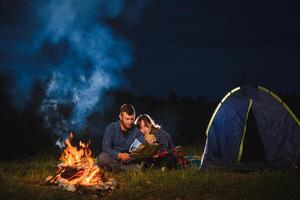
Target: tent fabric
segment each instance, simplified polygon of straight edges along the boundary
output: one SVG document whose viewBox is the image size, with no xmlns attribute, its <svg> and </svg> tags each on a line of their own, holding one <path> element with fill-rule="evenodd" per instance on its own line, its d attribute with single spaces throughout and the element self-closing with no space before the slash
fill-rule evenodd
<svg viewBox="0 0 300 200">
<path fill-rule="evenodd" d="M 222 159 L 224 162 L 231 163 L 235 162 L 237 157 L 236 157 L 238 152 L 242 134 L 242 132 L 244 125 L 245 114 L 247 110 L 248 106 L 248 102 L 239 100 L 238 98 L 235 98 L 230 101 L 226 101 L 222 104 L 217 113 L 211 125 L 211 127 L 208 133 L 209 137 L 207 139 L 208 144 L 207 145 L 207 154 L 212 160 L 218 159 Z"/>
<path fill-rule="evenodd" d="M 201 168 L 208 167 L 212 165 L 221 166 L 233 166 L 238 164 L 239 156 L 240 151 L 245 127 L 247 123 L 248 108 L 251 100 L 251 108 L 254 115 L 259 134 L 264 147 L 268 163 L 275 166 L 286 167 L 290 166 L 292 162 L 296 159 L 299 150 L 300 138 L 300 129 L 298 124 L 285 107 L 280 98 L 276 98 L 268 92 L 255 87 L 245 86 L 227 96 L 226 100 L 222 100 L 221 105 L 215 114 L 207 130 L 207 138 L 204 152 L 201 164 Z M 251 134 L 246 130 L 245 134 Z"/>
</svg>

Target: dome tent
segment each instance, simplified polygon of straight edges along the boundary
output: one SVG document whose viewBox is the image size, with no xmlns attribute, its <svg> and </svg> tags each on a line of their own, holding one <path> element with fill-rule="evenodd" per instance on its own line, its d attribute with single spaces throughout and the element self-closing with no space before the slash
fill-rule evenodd
<svg viewBox="0 0 300 200">
<path fill-rule="evenodd" d="M 238 169 L 263 169 L 267 168 L 276 169 L 288 168 L 295 164 L 300 153 L 300 122 L 287 105 L 275 94 L 266 88 L 262 87 L 242 86 L 244 87 L 238 87 L 230 91 L 219 103 L 212 116 L 206 131 L 207 137 L 205 147 L 200 166 L 201 169 L 215 167 Z M 266 159 L 248 162 L 246 158 L 244 159 L 246 148 L 247 136 L 253 134 L 252 130 L 248 123 L 251 112 L 258 132 L 257 136 L 262 146 L 262 153 Z"/>
</svg>

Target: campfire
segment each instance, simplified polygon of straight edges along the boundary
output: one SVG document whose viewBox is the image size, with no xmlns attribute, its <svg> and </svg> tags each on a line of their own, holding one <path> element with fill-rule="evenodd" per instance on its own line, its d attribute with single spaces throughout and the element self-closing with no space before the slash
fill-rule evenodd
<svg viewBox="0 0 300 200">
<path fill-rule="evenodd" d="M 112 178 L 107 178 L 104 173 L 104 171 L 95 164 L 92 156 L 92 152 L 89 147 L 90 142 L 86 144 L 80 141 L 79 144 L 79 148 L 72 146 L 71 141 L 73 137 L 72 132 L 69 137 L 66 141 L 66 147 L 63 152 L 60 158 L 61 162 L 58 166 L 58 170 L 54 176 L 50 176 L 46 178 L 46 182 L 50 184 L 56 185 L 68 191 L 74 192 L 80 188 L 87 190 L 113 190 L 117 186 L 117 182 Z"/>
</svg>

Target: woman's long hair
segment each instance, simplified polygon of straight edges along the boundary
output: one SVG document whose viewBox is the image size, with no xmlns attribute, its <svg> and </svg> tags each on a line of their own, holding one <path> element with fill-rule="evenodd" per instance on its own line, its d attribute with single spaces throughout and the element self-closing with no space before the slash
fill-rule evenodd
<svg viewBox="0 0 300 200">
<path fill-rule="evenodd" d="M 147 114 L 143 114 L 139 116 L 138 116 L 136 120 L 135 121 L 135 126 L 136 124 L 139 129 L 141 125 L 141 121 L 143 121 L 146 125 L 146 126 L 150 127 L 150 124 L 151 126 L 152 124 L 151 129 L 150 133 L 152 134 L 155 134 L 159 129 L 160 131 L 161 126 L 155 123 L 155 121 Z"/>
</svg>

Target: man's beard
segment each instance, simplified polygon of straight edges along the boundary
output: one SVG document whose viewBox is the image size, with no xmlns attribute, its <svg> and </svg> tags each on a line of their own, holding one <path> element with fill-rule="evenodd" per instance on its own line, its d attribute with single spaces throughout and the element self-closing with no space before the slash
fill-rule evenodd
<svg viewBox="0 0 300 200">
<path fill-rule="evenodd" d="M 125 123 L 124 124 L 122 120 L 121 122 L 123 127 L 127 130 L 131 129 L 133 125 L 131 123 L 128 127 Z"/>
</svg>

